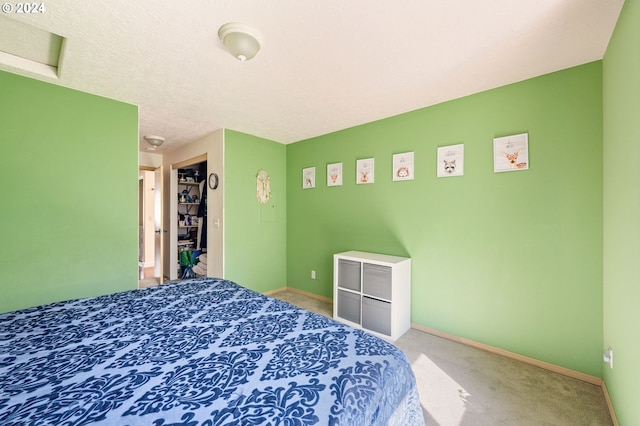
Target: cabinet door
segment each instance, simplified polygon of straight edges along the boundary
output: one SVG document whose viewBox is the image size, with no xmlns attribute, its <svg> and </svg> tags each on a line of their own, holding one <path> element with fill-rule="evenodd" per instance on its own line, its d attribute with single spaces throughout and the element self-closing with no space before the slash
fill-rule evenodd
<svg viewBox="0 0 640 426">
<path fill-rule="evenodd" d="M 364 296 L 362 298 L 362 327 L 366 329 L 380 333 L 389 336 L 391 335 L 391 303 L 374 299 Z"/>
<path fill-rule="evenodd" d="M 342 290 L 338 290 L 338 298 L 337 305 L 338 317 L 345 319 L 354 323 L 360 324 L 361 308 L 361 298 L 359 294 L 352 293 Z"/>
<path fill-rule="evenodd" d="M 344 259 L 338 259 L 338 286 L 344 288 L 356 291 L 360 291 L 361 276 L 360 275 L 361 263 L 357 261 L 353 261 Z"/>
<path fill-rule="evenodd" d="M 365 263 L 363 265 L 363 293 L 375 297 L 388 300 L 391 300 L 392 294 L 392 267 Z"/>
</svg>

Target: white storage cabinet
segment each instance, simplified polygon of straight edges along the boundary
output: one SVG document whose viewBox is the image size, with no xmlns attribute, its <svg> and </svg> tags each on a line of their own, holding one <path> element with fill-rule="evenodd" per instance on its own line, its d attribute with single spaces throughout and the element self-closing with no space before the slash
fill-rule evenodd
<svg viewBox="0 0 640 426">
<path fill-rule="evenodd" d="M 367 330 L 373 334 L 394 342 L 410 328 L 411 302 L 411 258 L 355 251 L 334 254 L 334 277 L 333 318 L 353 327 Z"/>
</svg>

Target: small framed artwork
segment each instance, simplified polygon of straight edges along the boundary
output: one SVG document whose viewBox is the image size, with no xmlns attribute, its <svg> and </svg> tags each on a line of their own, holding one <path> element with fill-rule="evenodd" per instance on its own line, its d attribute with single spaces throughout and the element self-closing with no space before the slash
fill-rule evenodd
<svg viewBox="0 0 640 426">
<path fill-rule="evenodd" d="M 528 146 L 528 133 L 514 135 L 498 138 L 494 138 L 494 172 L 505 172 L 510 171 L 525 170 L 529 169 Z"/>
<path fill-rule="evenodd" d="M 441 177 L 462 176 L 464 173 L 464 144 L 458 144 L 442 147 L 438 147 L 437 152 L 437 177 Z"/>
<path fill-rule="evenodd" d="M 310 167 L 308 168 L 304 168 L 303 171 L 303 189 L 306 189 L 315 188 L 315 167 Z"/>
<path fill-rule="evenodd" d="M 367 184 L 374 183 L 374 158 L 370 158 L 368 159 L 363 159 L 357 160 L 356 175 L 356 184 Z"/>
<path fill-rule="evenodd" d="M 342 186 L 342 163 L 333 163 L 327 165 L 327 186 Z"/>
<path fill-rule="evenodd" d="M 393 181 L 414 180 L 414 152 L 407 152 L 393 155 Z"/>
</svg>

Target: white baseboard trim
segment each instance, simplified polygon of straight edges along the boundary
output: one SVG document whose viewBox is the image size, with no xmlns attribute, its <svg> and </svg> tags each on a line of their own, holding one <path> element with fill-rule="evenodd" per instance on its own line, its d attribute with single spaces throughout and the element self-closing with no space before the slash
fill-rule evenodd
<svg viewBox="0 0 640 426">
<path fill-rule="evenodd" d="M 602 384 L 602 386 L 601 386 L 608 408 L 611 418 L 612 422 L 614 426 L 619 426 L 619 425 L 613 406 L 605 381 L 603 379 Z"/>
<path fill-rule="evenodd" d="M 269 296 L 288 290 L 288 288 L 287 287 L 284 287 L 280 288 L 264 292 L 263 294 Z"/>
<path fill-rule="evenodd" d="M 417 324 L 412 323 L 412 328 L 430 334 L 473 347 L 497 354 L 548 370 L 592 384 L 602 386 L 602 379 L 598 377 L 590 375 L 529 357 L 485 344 L 457 336 Z"/>
<path fill-rule="evenodd" d="M 288 287 L 285 287 L 273 290 L 263 293 L 268 296 L 284 291 L 290 291 L 296 293 L 318 300 L 329 303 L 333 303 L 333 299 L 315 294 L 310 292 L 294 288 Z"/>
</svg>

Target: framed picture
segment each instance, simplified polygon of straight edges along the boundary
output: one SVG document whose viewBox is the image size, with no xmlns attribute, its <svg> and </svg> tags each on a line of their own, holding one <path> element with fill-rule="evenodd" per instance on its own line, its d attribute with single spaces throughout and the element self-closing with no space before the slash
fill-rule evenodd
<svg viewBox="0 0 640 426">
<path fill-rule="evenodd" d="M 441 177 L 462 176 L 464 173 L 464 144 L 458 144 L 442 147 L 438 147 L 437 152 L 437 177 Z"/>
<path fill-rule="evenodd" d="M 498 138 L 494 138 L 494 172 L 505 172 L 510 171 L 525 170 L 529 169 L 528 146 L 528 133 L 514 135 Z"/>
<path fill-rule="evenodd" d="M 303 171 L 303 189 L 306 189 L 315 188 L 315 167 L 310 167 L 308 168 L 304 168 Z"/>
<path fill-rule="evenodd" d="M 407 152 L 393 155 L 393 181 L 414 180 L 414 152 Z"/>
<path fill-rule="evenodd" d="M 365 159 L 357 160 L 356 175 L 356 184 L 369 184 L 374 183 L 374 158 Z"/>
<path fill-rule="evenodd" d="M 342 185 L 342 163 L 333 163 L 327 165 L 327 186 L 338 186 Z"/>
</svg>

